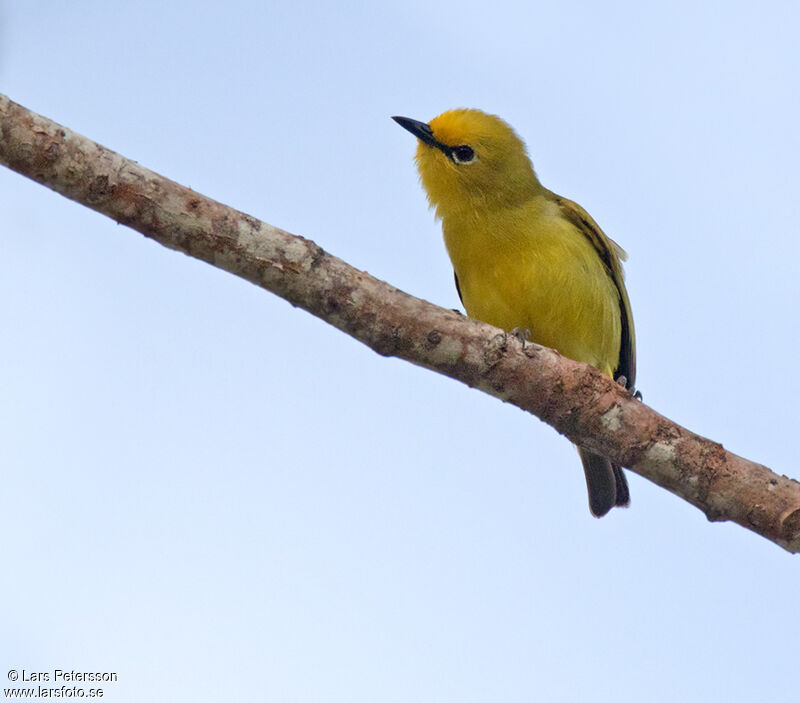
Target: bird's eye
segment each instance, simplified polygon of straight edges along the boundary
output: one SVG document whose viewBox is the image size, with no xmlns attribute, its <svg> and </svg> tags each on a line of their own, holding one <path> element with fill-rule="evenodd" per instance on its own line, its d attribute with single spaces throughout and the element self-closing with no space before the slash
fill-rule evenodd
<svg viewBox="0 0 800 703">
<path fill-rule="evenodd" d="M 475 152 L 469 145 L 462 145 L 452 148 L 451 154 L 454 162 L 459 164 L 470 163 L 475 159 Z"/>
</svg>

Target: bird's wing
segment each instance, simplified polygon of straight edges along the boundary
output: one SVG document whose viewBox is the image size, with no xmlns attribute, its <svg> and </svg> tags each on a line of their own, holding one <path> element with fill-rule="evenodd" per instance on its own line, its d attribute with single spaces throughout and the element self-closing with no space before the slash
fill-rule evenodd
<svg viewBox="0 0 800 703">
<path fill-rule="evenodd" d="M 627 389 L 634 390 L 636 368 L 634 327 L 630 304 L 624 282 L 624 273 L 620 262 L 627 258 L 625 251 L 605 234 L 589 214 L 578 204 L 553 193 L 548 194 L 560 208 L 563 216 L 581 232 L 586 236 L 596 250 L 619 294 L 621 325 L 621 341 L 618 365 L 614 377 L 625 376 Z"/>
</svg>

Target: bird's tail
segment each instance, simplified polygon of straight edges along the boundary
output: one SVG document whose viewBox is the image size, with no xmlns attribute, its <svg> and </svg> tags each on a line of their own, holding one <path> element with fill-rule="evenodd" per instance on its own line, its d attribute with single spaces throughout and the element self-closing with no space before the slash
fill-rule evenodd
<svg viewBox="0 0 800 703">
<path fill-rule="evenodd" d="M 602 517 L 616 506 L 627 506 L 631 500 L 627 482 L 621 467 L 611 463 L 607 458 L 579 449 L 579 453 L 583 464 L 586 480 L 591 513 L 596 517 Z"/>
</svg>

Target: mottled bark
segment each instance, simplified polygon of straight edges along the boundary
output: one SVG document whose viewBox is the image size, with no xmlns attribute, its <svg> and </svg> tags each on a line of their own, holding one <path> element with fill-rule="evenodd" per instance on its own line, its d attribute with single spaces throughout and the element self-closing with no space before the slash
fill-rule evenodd
<svg viewBox="0 0 800 703">
<path fill-rule="evenodd" d="M 273 292 L 350 335 L 382 355 L 398 357 L 453 378 L 536 415 L 577 444 L 604 455 L 673 492 L 702 510 L 711 521 L 731 520 L 794 552 L 800 551 L 800 483 L 730 453 L 719 444 L 699 436 L 665 418 L 589 366 L 568 359 L 547 348 L 518 340 L 498 329 L 420 300 L 344 263 L 305 238 L 294 236 L 192 191 L 0 96 L 0 163 L 163 244 L 219 267 Z"/>
</svg>

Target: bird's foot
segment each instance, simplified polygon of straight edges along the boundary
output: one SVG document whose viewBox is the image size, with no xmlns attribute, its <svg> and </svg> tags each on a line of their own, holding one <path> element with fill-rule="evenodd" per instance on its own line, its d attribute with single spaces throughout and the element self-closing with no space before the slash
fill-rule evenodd
<svg viewBox="0 0 800 703">
<path fill-rule="evenodd" d="M 628 389 L 628 381 L 626 375 L 619 375 L 615 380 L 618 384 L 622 386 L 623 388 Z M 630 389 L 635 399 L 642 401 L 643 397 L 641 391 L 634 389 Z"/>
<path fill-rule="evenodd" d="M 515 327 L 509 332 L 514 336 L 521 342 L 524 349 L 526 343 L 531 341 L 531 337 L 532 338 L 530 329 L 526 328 Z"/>
</svg>

